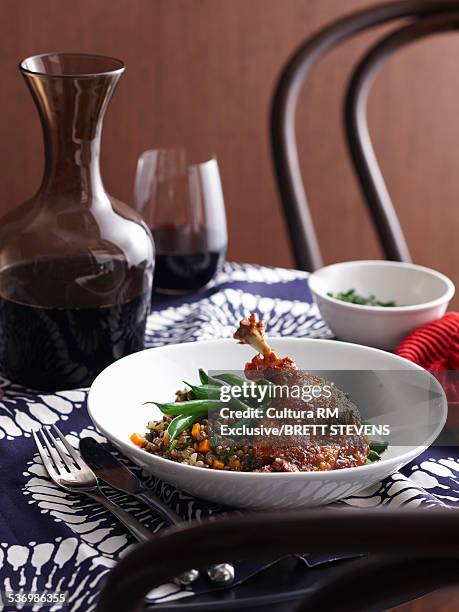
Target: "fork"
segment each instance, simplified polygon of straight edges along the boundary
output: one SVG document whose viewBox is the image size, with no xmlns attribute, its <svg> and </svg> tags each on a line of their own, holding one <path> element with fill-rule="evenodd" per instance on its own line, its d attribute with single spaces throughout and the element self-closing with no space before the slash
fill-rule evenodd
<svg viewBox="0 0 459 612">
<path fill-rule="evenodd" d="M 47 472 L 56 485 L 68 491 L 85 495 L 91 499 L 98 502 L 113 514 L 130 532 L 139 542 L 145 542 L 152 539 L 152 533 L 141 523 L 113 502 L 101 492 L 96 475 L 94 473 L 55 425 L 52 426 L 59 439 L 51 435 L 50 429 L 40 428 L 32 432 L 40 456 Z M 174 581 L 178 584 L 185 585 L 192 583 L 199 575 L 198 570 L 192 569 L 176 577 Z M 38 434 L 40 432 L 44 445 L 40 440 Z"/>
</svg>

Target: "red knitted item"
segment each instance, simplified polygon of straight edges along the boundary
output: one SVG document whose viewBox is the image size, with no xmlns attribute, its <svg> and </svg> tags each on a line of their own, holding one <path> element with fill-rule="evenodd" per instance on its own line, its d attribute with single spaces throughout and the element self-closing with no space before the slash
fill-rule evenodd
<svg viewBox="0 0 459 612">
<path fill-rule="evenodd" d="M 446 370 L 459 370 L 459 312 L 449 312 L 441 318 L 420 327 L 407 336 L 398 346 L 395 353 L 431 371 Z"/>
<path fill-rule="evenodd" d="M 455 410 L 449 410 L 448 419 L 449 428 L 456 431 L 459 438 L 459 377 L 450 371 L 459 370 L 459 312 L 449 312 L 441 318 L 422 326 L 414 331 L 403 340 L 394 353 L 415 363 L 432 372 L 442 386 L 446 394 L 449 406 Z"/>
</svg>

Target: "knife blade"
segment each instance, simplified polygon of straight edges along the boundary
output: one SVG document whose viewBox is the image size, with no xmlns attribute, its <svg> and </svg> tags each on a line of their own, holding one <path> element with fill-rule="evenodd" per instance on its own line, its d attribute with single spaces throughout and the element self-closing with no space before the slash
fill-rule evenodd
<svg viewBox="0 0 459 612">
<path fill-rule="evenodd" d="M 93 437 L 85 437 L 80 440 L 79 450 L 84 460 L 94 472 L 98 478 L 114 488 L 137 498 L 145 503 L 152 509 L 158 513 L 167 523 L 176 524 L 184 522 L 180 516 L 173 511 L 148 489 L 143 484 L 135 474 L 108 451 L 98 442 Z"/>
</svg>

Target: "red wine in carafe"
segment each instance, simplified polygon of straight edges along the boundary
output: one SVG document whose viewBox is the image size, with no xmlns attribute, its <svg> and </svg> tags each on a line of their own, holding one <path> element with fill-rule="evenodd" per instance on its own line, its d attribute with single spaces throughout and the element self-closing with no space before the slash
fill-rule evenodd
<svg viewBox="0 0 459 612">
<path fill-rule="evenodd" d="M 72 259 L 48 259 L 8 267 L 0 271 L 0 365 L 5 375 L 13 381 L 38 390 L 54 390 L 88 386 L 99 372 L 115 360 L 143 348 L 146 318 L 149 306 L 149 287 L 144 286 L 145 278 L 142 266 L 128 268 L 123 258 L 106 258 L 100 261 L 76 258 Z"/>
</svg>

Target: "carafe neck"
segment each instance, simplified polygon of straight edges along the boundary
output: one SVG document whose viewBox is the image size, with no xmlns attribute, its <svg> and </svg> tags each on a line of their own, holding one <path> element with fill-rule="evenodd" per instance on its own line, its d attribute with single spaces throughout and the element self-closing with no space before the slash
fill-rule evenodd
<svg viewBox="0 0 459 612">
<path fill-rule="evenodd" d="M 90 201 L 96 192 L 104 191 L 100 170 L 100 144 L 101 140 L 100 129 L 94 139 L 89 140 L 77 138 L 67 126 L 45 125 L 44 123 L 43 128 L 44 133 L 45 167 L 40 191 L 45 195 L 54 193 L 63 195 L 80 192 L 81 202 Z"/>
<path fill-rule="evenodd" d="M 100 147 L 103 117 L 120 74 L 104 74 L 75 76 L 34 74 L 26 71 L 23 74 L 37 106 L 44 134 L 45 166 L 40 192 L 45 197 L 52 200 L 52 196 L 78 198 L 81 203 L 89 205 L 97 199 L 97 195 L 105 195 L 100 170 Z"/>
</svg>

